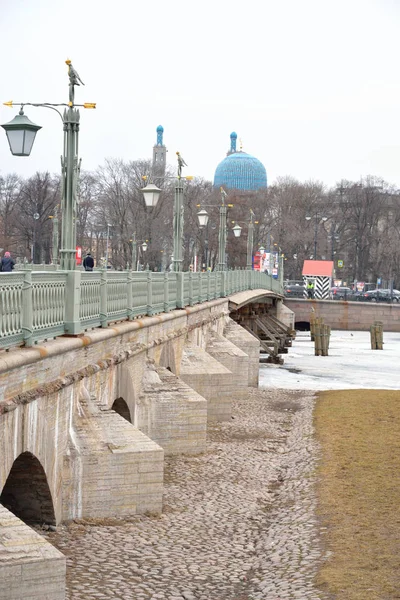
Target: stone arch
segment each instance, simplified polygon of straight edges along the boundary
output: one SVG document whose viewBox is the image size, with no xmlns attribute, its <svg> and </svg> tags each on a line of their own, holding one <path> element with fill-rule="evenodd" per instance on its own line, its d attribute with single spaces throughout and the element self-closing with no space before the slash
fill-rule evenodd
<svg viewBox="0 0 400 600">
<path fill-rule="evenodd" d="M 295 324 L 295 330 L 300 331 L 310 331 L 310 322 L 308 321 L 296 321 Z"/>
<path fill-rule="evenodd" d="M 0 502 L 9 510 L 19 518 L 28 524 L 43 523 L 55 525 L 56 521 L 53 501 L 45 472 L 39 460 L 30 452 L 22 452 L 14 462 L 0 496 Z"/>
<path fill-rule="evenodd" d="M 129 422 L 132 423 L 131 414 L 128 405 L 122 397 L 118 397 L 114 402 L 111 408 L 121 416 Z"/>
<path fill-rule="evenodd" d="M 173 373 L 177 375 L 177 368 L 174 348 L 171 342 L 168 342 L 163 345 L 160 358 L 159 365 L 160 367 L 164 367 Z"/>
</svg>

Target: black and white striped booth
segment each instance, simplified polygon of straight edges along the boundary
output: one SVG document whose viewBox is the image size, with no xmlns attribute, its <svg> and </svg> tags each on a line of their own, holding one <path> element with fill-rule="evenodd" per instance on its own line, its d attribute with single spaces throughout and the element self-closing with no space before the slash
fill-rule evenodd
<svg viewBox="0 0 400 600">
<path fill-rule="evenodd" d="M 325 260 L 305 260 L 304 262 L 302 274 L 305 287 L 305 297 L 307 297 L 307 285 L 310 280 L 312 280 L 314 284 L 314 298 L 321 299 L 329 299 L 330 295 L 330 288 L 332 287 L 333 283 L 334 262 Z"/>
</svg>

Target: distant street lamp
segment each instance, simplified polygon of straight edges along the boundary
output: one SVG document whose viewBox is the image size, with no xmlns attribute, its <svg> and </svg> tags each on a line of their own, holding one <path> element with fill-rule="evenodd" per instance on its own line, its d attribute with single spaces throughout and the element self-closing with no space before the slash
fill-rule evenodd
<svg viewBox="0 0 400 600">
<path fill-rule="evenodd" d="M 56 206 L 54 211 L 54 215 L 49 217 L 49 219 L 52 219 L 52 264 L 58 264 L 58 247 L 59 243 L 58 220 L 58 206 Z"/>
<path fill-rule="evenodd" d="M 24 106 L 44 107 L 56 111 L 62 120 L 64 135 L 64 141 L 62 162 L 62 237 L 60 253 L 61 257 L 61 269 L 66 270 L 74 270 L 76 266 L 76 191 L 80 169 L 80 161 L 78 157 L 78 139 L 80 120 L 79 110 L 75 107 L 82 107 L 86 109 L 93 109 L 97 107 L 95 103 L 74 104 L 74 87 L 83 83 L 69 60 L 65 60 L 68 66 L 69 86 L 69 102 L 56 104 L 48 103 L 22 103 L 10 101 L 3 104 L 10 107 L 17 106 L 21 107 L 19 114 L 11 122 L 1 125 L 6 132 L 11 152 L 14 156 L 29 156 L 34 142 L 37 131 L 41 128 L 30 121 L 23 111 Z M 65 107 L 63 113 L 55 107 Z"/>
<path fill-rule="evenodd" d="M 178 165 L 177 175 L 175 179 L 174 207 L 173 216 L 173 269 L 176 273 L 182 270 L 183 254 L 183 236 L 184 214 L 184 188 L 182 179 L 191 180 L 191 176 L 182 177 L 182 169 L 186 164 L 179 152 L 176 152 Z M 142 190 L 147 208 L 155 207 L 158 201 L 159 196 L 162 190 L 150 182 Z M 170 179 L 170 177 L 164 177 L 161 179 Z M 147 177 L 142 178 L 147 179 Z"/>
<path fill-rule="evenodd" d="M 252 209 L 250 209 L 250 219 L 247 224 L 248 228 L 247 247 L 246 262 L 246 270 L 252 270 L 253 266 L 253 262 L 252 260 L 253 256 L 254 230 L 254 223 L 258 223 L 258 221 L 253 221 L 254 213 Z M 237 222 L 233 230 L 235 237 L 240 237 L 242 228 Z"/>
<path fill-rule="evenodd" d="M 105 265 L 106 270 L 108 267 L 109 249 L 109 230 L 112 225 L 108 224 L 107 225 L 107 231 L 106 246 L 106 250 Z"/>
<path fill-rule="evenodd" d="M 314 254 L 313 259 L 317 261 L 317 242 L 318 230 L 319 224 L 326 221 L 328 217 L 322 216 L 317 212 L 314 216 L 315 220 L 314 239 Z M 312 220 L 312 216 L 307 215 L 305 218 L 308 221 Z"/>
<path fill-rule="evenodd" d="M 203 207 L 197 214 L 199 225 L 200 230 L 205 230 L 205 255 L 204 257 L 205 261 L 204 265 L 207 271 L 208 269 L 208 258 L 209 254 L 208 249 L 208 228 L 209 216 L 206 210 Z"/>
<path fill-rule="evenodd" d="M 220 190 L 221 196 L 221 204 L 219 210 L 220 220 L 219 218 L 218 251 L 218 270 L 222 271 L 226 269 L 226 251 L 227 229 L 227 208 L 234 206 L 231 204 L 226 204 L 225 201 L 227 197 L 225 190 L 221 186 Z M 202 205 L 203 207 L 197 214 L 200 230 L 207 226 L 209 217 L 207 211 L 203 209 L 205 206 L 215 208 L 215 205 Z M 233 231 L 236 238 L 240 236 L 241 226 L 233 227 Z"/>
<path fill-rule="evenodd" d="M 138 241 L 136 238 L 136 233 L 134 232 L 131 240 L 132 246 L 131 269 L 134 270 L 138 271 L 139 262 L 138 247 L 138 243 L 142 245 L 141 246 L 142 252 L 146 252 L 148 247 L 147 241 L 146 240 L 142 242 Z"/>
<path fill-rule="evenodd" d="M 40 217 L 39 213 L 35 212 L 33 215 L 34 222 L 33 233 L 33 239 L 31 255 L 31 260 L 33 264 L 34 262 L 35 256 L 36 236 L 36 223 L 39 219 Z"/>
</svg>

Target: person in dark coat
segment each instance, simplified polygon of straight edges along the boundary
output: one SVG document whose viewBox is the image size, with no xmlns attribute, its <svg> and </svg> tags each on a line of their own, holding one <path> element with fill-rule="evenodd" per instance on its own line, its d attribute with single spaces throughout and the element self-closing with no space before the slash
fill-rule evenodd
<svg viewBox="0 0 400 600">
<path fill-rule="evenodd" d="M 85 271 L 93 271 L 94 265 L 94 260 L 89 251 L 84 259 L 83 264 Z"/>
<path fill-rule="evenodd" d="M 2 272 L 11 272 L 14 268 L 15 263 L 13 259 L 11 257 L 10 252 L 6 251 L 0 263 L 0 268 Z"/>
</svg>

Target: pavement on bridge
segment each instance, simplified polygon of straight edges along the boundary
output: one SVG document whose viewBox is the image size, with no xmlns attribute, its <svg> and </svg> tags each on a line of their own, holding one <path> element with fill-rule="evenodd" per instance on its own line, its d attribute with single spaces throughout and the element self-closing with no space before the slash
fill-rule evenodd
<svg viewBox="0 0 400 600">
<path fill-rule="evenodd" d="M 284 364 L 279 366 L 267 364 L 260 365 L 260 387 L 288 389 L 309 390 L 360 389 L 400 389 L 400 372 L 398 366 L 400 362 L 400 333 L 384 332 L 384 343 L 383 350 L 371 350 L 370 343 L 370 333 L 357 331 L 332 331 L 328 357 L 314 356 L 314 344 L 311 340 L 309 332 L 298 332 L 288 355 L 283 355 Z"/>
</svg>

